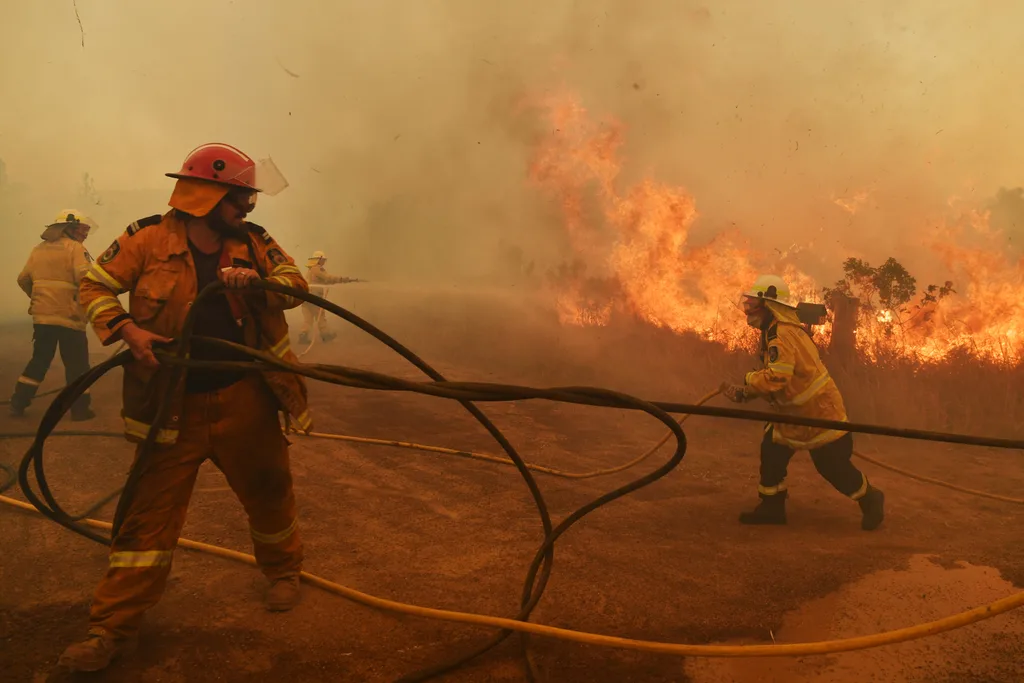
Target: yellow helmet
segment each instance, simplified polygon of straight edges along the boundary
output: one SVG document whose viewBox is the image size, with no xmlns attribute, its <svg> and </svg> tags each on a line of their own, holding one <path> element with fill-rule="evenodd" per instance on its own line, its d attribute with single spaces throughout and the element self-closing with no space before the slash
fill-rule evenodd
<svg viewBox="0 0 1024 683">
<path fill-rule="evenodd" d="M 761 275 L 756 280 L 752 287 L 745 291 L 743 296 L 751 298 L 762 299 L 783 305 L 790 308 L 795 308 L 788 285 L 781 277 L 774 275 Z"/>
<path fill-rule="evenodd" d="M 307 259 L 307 267 L 310 267 L 321 264 L 326 260 L 326 254 L 322 251 L 318 250 L 313 252 L 313 253 L 309 259 Z"/>
</svg>

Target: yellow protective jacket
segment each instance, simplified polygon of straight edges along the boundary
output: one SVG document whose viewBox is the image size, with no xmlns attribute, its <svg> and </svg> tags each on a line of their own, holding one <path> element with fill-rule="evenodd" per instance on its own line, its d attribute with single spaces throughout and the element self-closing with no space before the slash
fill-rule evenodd
<svg viewBox="0 0 1024 683">
<path fill-rule="evenodd" d="M 815 345 L 800 323 L 794 311 L 775 305 L 768 305 L 775 318 L 769 328 L 762 333 L 761 347 L 763 368 L 749 373 L 745 377 L 745 394 L 749 397 L 765 398 L 779 413 L 796 416 L 843 421 L 848 420 L 844 404 L 838 388 L 822 363 Z M 793 425 L 773 424 L 773 441 L 796 450 L 812 450 L 837 440 L 848 432 Z"/>
<path fill-rule="evenodd" d="M 308 268 L 307 279 L 311 286 L 309 289 L 310 293 L 321 297 L 325 296 L 326 291 L 324 287 L 317 287 L 314 285 L 327 285 L 350 282 L 349 278 L 342 276 L 336 276 L 328 274 L 324 266 L 320 265 L 315 265 Z"/>
<path fill-rule="evenodd" d="M 35 325 L 56 325 L 82 331 L 86 330 L 86 318 L 82 306 L 79 302 L 79 286 L 92 261 L 83 244 L 60 232 L 55 239 L 46 239 L 34 248 L 17 279 L 18 284 L 31 300 L 29 311 Z"/>
<path fill-rule="evenodd" d="M 141 328 L 169 338 L 179 337 L 188 311 L 198 292 L 195 266 L 189 249 L 185 223 L 172 212 L 136 221 L 92 264 L 81 284 L 80 297 L 87 316 L 104 346 L 120 340 L 120 330 L 131 320 Z M 176 388 L 169 385 L 170 368 L 162 367 L 153 372 L 134 360 L 124 368 L 122 412 L 127 439 L 134 441 L 145 439 L 162 396 L 171 391 L 171 416 L 158 434 L 157 443 L 174 443 L 177 439 L 184 394 L 184 378 Z M 261 291 L 232 295 L 239 308 L 246 344 L 292 362 L 298 361 L 291 349 L 284 311 L 301 303 L 297 298 Z M 262 227 L 246 222 L 249 231 L 246 239 L 224 238 L 225 257 L 236 267 L 253 268 L 267 280 L 308 291 L 308 286 L 294 262 Z M 307 392 L 303 377 L 285 372 L 263 372 L 263 377 L 278 399 L 279 406 L 304 432 L 313 427 L 307 407 Z M 123 310 L 117 295 L 129 292 L 129 311 Z"/>
</svg>

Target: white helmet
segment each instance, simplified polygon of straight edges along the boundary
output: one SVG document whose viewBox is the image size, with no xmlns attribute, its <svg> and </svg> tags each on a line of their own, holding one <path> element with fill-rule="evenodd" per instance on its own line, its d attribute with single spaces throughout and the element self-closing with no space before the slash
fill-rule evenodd
<svg viewBox="0 0 1024 683">
<path fill-rule="evenodd" d="M 322 262 L 326 260 L 326 256 L 324 252 L 320 250 L 316 250 L 307 260 L 307 267 L 310 267 L 321 264 Z"/>
<path fill-rule="evenodd" d="M 795 308 L 788 285 L 781 277 L 774 275 L 761 275 L 756 280 L 752 287 L 745 291 L 743 295 L 745 297 L 770 300 L 776 303 L 781 304 L 790 308 Z"/>
<path fill-rule="evenodd" d="M 47 227 L 59 226 L 63 227 L 67 227 L 78 224 L 84 225 L 93 230 L 97 226 L 91 219 L 75 209 L 66 209 L 58 213 L 52 222 L 47 225 Z"/>
</svg>

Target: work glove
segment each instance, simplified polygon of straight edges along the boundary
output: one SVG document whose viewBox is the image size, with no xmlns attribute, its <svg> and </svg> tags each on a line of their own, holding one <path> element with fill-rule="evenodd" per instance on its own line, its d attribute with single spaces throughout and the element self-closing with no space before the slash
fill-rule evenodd
<svg viewBox="0 0 1024 683">
<path fill-rule="evenodd" d="M 729 400 L 735 403 L 741 403 L 746 401 L 747 397 L 745 391 L 745 387 L 740 385 L 734 385 L 728 382 L 723 382 L 719 389 L 720 393 Z"/>
</svg>

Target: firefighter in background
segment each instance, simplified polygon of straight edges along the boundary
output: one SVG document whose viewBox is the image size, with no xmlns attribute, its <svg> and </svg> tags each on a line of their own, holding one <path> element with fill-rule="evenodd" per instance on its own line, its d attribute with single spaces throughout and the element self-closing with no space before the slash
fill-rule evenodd
<svg viewBox="0 0 1024 683">
<path fill-rule="evenodd" d="M 351 283 L 361 281 L 357 279 L 331 275 L 327 273 L 325 266 L 327 258 L 323 251 L 316 250 L 307 261 L 307 279 L 310 285 L 309 293 L 322 297 L 326 297 L 327 291 L 324 285 Z M 325 312 L 320 308 L 308 302 L 303 302 L 301 309 L 303 317 L 303 326 L 299 336 L 300 343 L 306 344 L 310 343 L 310 335 L 315 321 L 318 327 L 322 342 L 328 342 L 336 337 L 336 333 L 330 330 L 328 326 Z"/>
<path fill-rule="evenodd" d="M 743 294 L 742 305 L 749 325 L 761 331 L 761 351 L 763 368 L 746 374 L 744 386 L 722 384 L 722 393 L 733 402 L 742 402 L 755 398 L 764 398 L 781 414 L 838 421 L 847 421 L 844 402 L 836 385 L 821 361 L 817 349 L 798 317 L 786 283 L 779 277 L 768 275 L 758 278 L 752 288 Z M 767 424 L 761 445 L 759 494 L 761 502 L 753 511 L 741 513 L 740 522 L 746 524 L 785 524 L 786 482 L 788 463 L 797 450 L 809 450 L 816 470 L 839 492 L 860 503 L 863 530 L 875 530 L 883 521 L 884 495 L 852 464 L 853 438 L 850 432 L 793 425 Z"/>
<path fill-rule="evenodd" d="M 65 368 L 65 379 L 69 384 L 90 369 L 85 314 L 78 297 L 79 284 L 93 260 L 83 244 L 93 226 L 92 221 L 74 209 L 61 211 L 41 235 L 42 242 L 33 249 L 17 280 L 18 284 L 31 300 L 29 311 L 33 319 L 34 329 L 32 358 L 17 381 L 10 402 L 10 413 L 14 416 L 23 416 L 49 369 L 58 348 Z M 71 420 L 82 421 L 92 419 L 95 415 L 90 406 L 90 398 L 87 392 L 71 406 Z"/>
<path fill-rule="evenodd" d="M 96 671 L 104 668 L 133 641 L 145 611 L 161 598 L 199 467 L 209 457 L 223 474 L 247 513 L 257 563 L 269 581 L 264 604 L 271 611 L 286 611 L 298 603 L 303 549 L 299 538 L 287 443 L 279 422 L 279 411 L 304 431 L 311 429 L 304 379 L 291 373 L 232 370 L 191 370 L 177 386 L 169 386 L 170 367 L 159 364 L 153 346 L 178 337 L 199 290 L 219 279 L 229 289 L 195 306 L 195 333 L 260 349 L 294 363 L 284 311 L 298 305 L 299 299 L 245 287 L 259 278 L 304 290 L 308 289 L 299 269 L 265 229 L 246 220 L 263 185 L 253 160 L 228 144 L 206 144 L 190 152 L 179 173 L 166 174 L 177 179 L 169 204 L 174 210 L 133 222 L 90 267 L 79 292 L 88 317 L 104 346 L 123 339 L 135 358 L 124 367 L 123 414 L 127 439 L 139 444 L 146 436 L 164 395 L 171 401 L 169 417 L 159 430 L 155 447 L 135 465 L 142 467 L 136 492 L 128 504 L 121 529 L 112 542 L 107 573 L 94 593 L 87 639 L 69 647 L 59 659 L 58 671 Z M 196 343 L 189 352 L 194 360 L 241 360 L 244 355 Z M 128 311 L 122 309 L 117 296 L 129 292 Z"/>
</svg>

